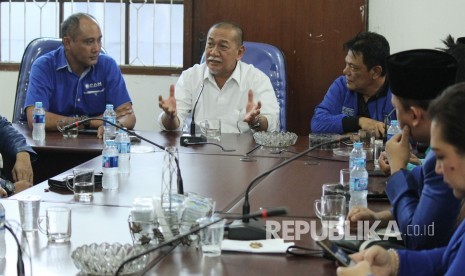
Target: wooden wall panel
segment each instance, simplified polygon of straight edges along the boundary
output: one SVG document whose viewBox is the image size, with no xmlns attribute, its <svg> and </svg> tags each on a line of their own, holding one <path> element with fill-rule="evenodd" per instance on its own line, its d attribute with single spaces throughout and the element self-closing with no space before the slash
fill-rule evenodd
<svg viewBox="0 0 465 276">
<path fill-rule="evenodd" d="M 345 53 L 342 49 L 342 44 L 357 33 L 366 30 L 367 18 L 367 0 L 185 0 L 185 6 L 184 67 L 189 67 L 198 62 L 204 50 L 205 37 L 210 26 L 219 21 L 226 20 L 238 23 L 244 29 L 244 40 L 263 42 L 275 45 L 283 50 L 287 62 L 288 82 L 288 93 L 287 120 L 288 130 L 305 136 L 310 130 L 310 122 L 315 106 L 321 101 L 329 86 L 335 78 L 342 74 Z"/>
</svg>

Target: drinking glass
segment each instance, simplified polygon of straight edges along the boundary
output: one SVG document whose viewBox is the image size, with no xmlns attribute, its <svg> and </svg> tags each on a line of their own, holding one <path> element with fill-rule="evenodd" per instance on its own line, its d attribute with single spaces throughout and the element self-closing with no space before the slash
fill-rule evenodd
<svg viewBox="0 0 465 276">
<path fill-rule="evenodd" d="M 321 219 L 321 222 L 324 229 L 336 229 L 338 233 L 343 233 L 344 229 L 346 210 L 346 199 L 344 195 L 326 195 L 314 201 L 314 208 L 316 216 Z"/>
<path fill-rule="evenodd" d="M 39 215 L 41 197 L 34 195 L 23 195 L 18 198 L 18 203 L 20 215 L 21 227 L 24 232 L 33 232 L 38 230 L 37 224 L 37 220 Z"/>
<path fill-rule="evenodd" d="M 374 166 L 375 170 L 379 170 L 380 169 L 378 160 L 382 152 L 384 151 L 385 147 L 382 140 L 375 140 L 374 147 Z"/>
<path fill-rule="evenodd" d="M 42 233 L 47 235 L 49 241 L 58 243 L 69 242 L 71 235 L 71 209 L 67 207 L 54 206 L 46 209 L 46 216 L 40 216 L 37 222 L 38 228 Z M 43 220 L 46 223 L 45 228 L 42 226 Z"/>
<path fill-rule="evenodd" d="M 69 189 L 74 192 L 75 197 L 76 201 L 83 201 L 81 202 L 91 201 L 92 199 L 95 186 L 94 181 L 94 168 L 80 168 L 78 169 L 73 169 L 73 175 L 66 177 L 66 184 Z"/>
<path fill-rule="evenodd" d="M 223 240 L 225 220 L 224 219 L 219 221 L 200 230 L 200 244 L 203 255 L 209 257 L 215 257 L 221 255 L 221 245 Z M 198 219 L 199 226 L 202 227 L 210 223 L 219 219 L 219 216 L 214 216 L 210 217 L 206 217 Z"/>
<path fill-rule="evenodd" d="M 74 123 L 78 121 L 80 119 L 76 118 L 65 118 L 67 119 L 62 119 L 57 121 L 57 129 L 62 133 L 64 138 L 77 138 L 78 136 L 78 127 L 72 128 L 67 130 L 63 130 L 64 127 Z"/>
<path fill-rule="evenodd" d="M 200 127 L 202 135 L 206 137 L 207 139 L 211 139 L 215 140 L 220 141 L 221 133 L 221 120 L 217 119 L 209 119 L 200 122 Z"/>
</svg>

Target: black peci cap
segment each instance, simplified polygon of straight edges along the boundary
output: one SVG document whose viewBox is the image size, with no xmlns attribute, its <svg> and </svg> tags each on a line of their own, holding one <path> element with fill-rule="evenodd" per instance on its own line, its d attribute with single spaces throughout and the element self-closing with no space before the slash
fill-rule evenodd
<svg viewBox="0 0 465 276">
<path fill-rule="evenodd" d="M 449 54 L 442 51 L 426 49 L 419 49 L 400 52 L 392 55 L 387 58 L 387 73 L 389 80 L 392 93 L 397 96 L 408 99 L 426 100 L 435 98 L 447 87 L 455 83 L 457 66 L 457 60 Z"/>
</svg>

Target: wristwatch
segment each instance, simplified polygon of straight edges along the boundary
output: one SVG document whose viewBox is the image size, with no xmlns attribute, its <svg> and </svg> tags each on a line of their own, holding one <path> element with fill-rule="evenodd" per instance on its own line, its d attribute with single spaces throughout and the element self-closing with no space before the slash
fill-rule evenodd
<svg viewBox="0 0 465 276">
<path fill-rule="evenodd" d="M 13 182 L 4 179 L 0 179 L 0 184 L 2 188 L 6 191 L 8 196 L 10 196 L 14 194 L 15 190 L 15 186 Z"/>
<path fill-rule="evenodd" d="M 256 130 L 260 128 L 261 124 L 261 117 L 259 114 L 254 121 L 254 123 L 253 121 L 250 125 L 249 123 L 249 127 L 253 130 Z"/>
</svg>

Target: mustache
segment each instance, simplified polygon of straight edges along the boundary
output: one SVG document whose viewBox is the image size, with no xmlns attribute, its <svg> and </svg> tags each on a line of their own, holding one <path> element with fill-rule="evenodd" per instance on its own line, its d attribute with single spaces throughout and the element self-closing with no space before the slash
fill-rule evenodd
<svg viewBox="0 0 465 276">
<path fill-rule="evenodd" d="M 211 61 L 222 62 L 222 60 L 217 58 L 211 57 L 210 56 L 207 60 L 207 61 Z"/>
</svg>

